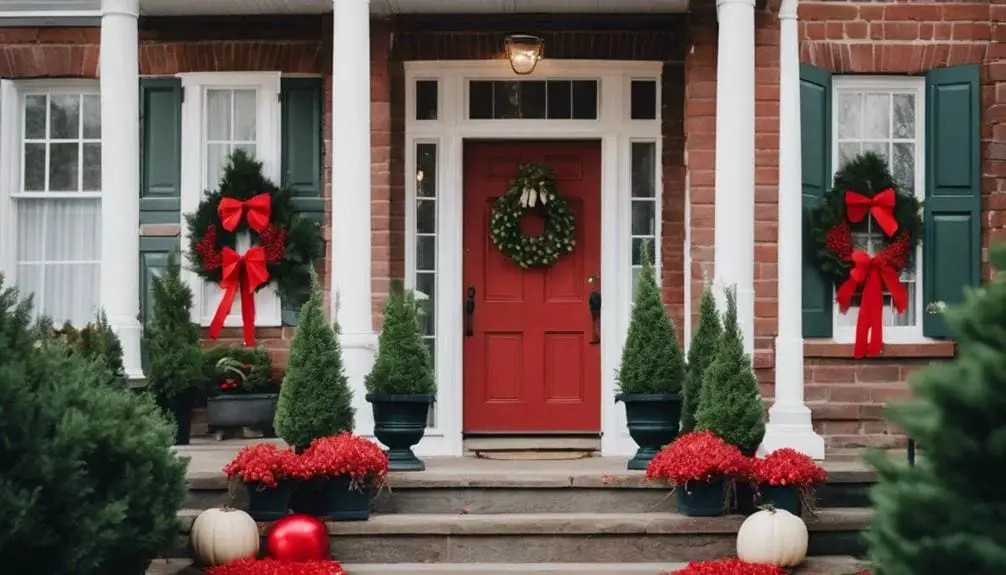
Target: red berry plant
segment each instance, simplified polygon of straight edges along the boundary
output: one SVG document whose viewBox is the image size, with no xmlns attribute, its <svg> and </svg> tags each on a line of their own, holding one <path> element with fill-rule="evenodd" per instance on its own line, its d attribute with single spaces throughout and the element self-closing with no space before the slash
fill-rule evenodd
<svg viewBox="0 0 1006 575">
<path fill-rule="evenodd" d="M 757 486 L 785 487 L 790 486 L 797 488 L 801 501 L 805 508 L 813 510 L 813 485 L 825 483 L 827 479 L 827 472 L 810 457 L 791 448 L 783 448 L 775 451 L 764 458 L 751 458 L 749 465 L 749 480 Z"/>
<path fill-rule="evenodd" d="M 283 562 L 273 559 L 240 559 L 209 569 L 208 575 L 347 575 L 338 562 L 330 561 Z"/>
<path fill-rule="evenodd" d="M 230 480 L 237 479 L 246 484 L 256 484 L 261 487 L 276 488 L 279 482 L 286 479 L 307 479 L 309 475 L 307 466 L 303 458 L 299 457 L 290 449 L 280 449 L 272 444 L 264 443 L 243 447 L 233 460 L 224 467 L 223 471 Z"/>
<path fill-rule="evenodd" d="M 385 485 L 388 473 L 388 459 L 386 454 L 377 444 L 348 432 L 337 435 L 315 439 L 301 457 L 304 461 L 309 478 L 320 479 L 328 479 L 349 476 L 353 489 L 379 488 Z"/>
<path fill-rule="evenodd" d="M 663 575 L 786 575 L 785 571 L 777 566 L 769 564 L 750 563 L 733 558 L 713 561 L 693 562 L 682 568 Z"/>
<path fill-rule="evenodd" d="M 685 486 L 690 482 L 698 483 L 711 481 L 719 477 L 732 478 L 747 473 L 747 460 L 736 446 L 731 445 L 710 431 L 700 431 L 681 435 L 672 443 L 661 450 L 651 461 L 646 472 L 646 478 L 652 480 L 663 480 L 678 486 Z"/>
</svg>

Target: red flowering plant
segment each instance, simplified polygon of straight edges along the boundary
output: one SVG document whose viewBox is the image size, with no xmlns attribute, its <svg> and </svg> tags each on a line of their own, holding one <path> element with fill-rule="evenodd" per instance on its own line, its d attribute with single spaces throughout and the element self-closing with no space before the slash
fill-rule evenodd
<svg viewBox="0 0 1006 575">
<path fill-rule="evenodd" d="M 783 448 L 775 451 L 763 458 L 752 458 L 749 463 L 748 478 L 754 484 L 764 487 L 793 487 L 797 489 L 802 505 L 813 512 L 813 485 L 827 482 L 827 472 L 810 457 L 791 448 Z"/>
<path fill-rule="evenodd" d="M 672 443 L 661 450 L 651 461 L 646 471 L 646 478 L 650 480 L 663 480 L 682 487 L 690 482 L 707 482 L 719 477 L 733 478 L 747 473 L 747 460 L 736 447 L 728 443 L 710 431 L 699 431 L 681 435 Z"/>
<path fill-rule="evenodd" d="M 223 471 L 229 480 L 237 479 L 246 484 L 256 484 L 261 487 L 276 488 L 280 481 L 287 479 L 307 479 L 309 475 L 308 468 L 305 461 L 290 449 L 281 449 L 271 443 L 262 443 L 244 447 L 238 453 L 233 460 L 224 467 Z"/>
<path fill-rule="evenodd" d="M 682 568 L 663 575 L 785 575 L 785 571 L 777 566 L 769 564 L 750 563 L 734 558 L 730 558 L 715 561 L 693 562 Z"/>
<path fill-rule="evenodd" d="M 240 559 L 209 569 L 207 575 L 347 575 L 338 562 L 330 561 L 283 562 L 273 559 Z"/>
<path fill-rule="evenodd" d="M 385 485 L 389 469 L 387 455 L 377 444 L 348 432 L 337 435 L 315 439 L 301 457 L 304 461 L 308 476 L 313 479 L 329 479 L 349 476 L 353 489 L 379 488 Z"/>
</svg>

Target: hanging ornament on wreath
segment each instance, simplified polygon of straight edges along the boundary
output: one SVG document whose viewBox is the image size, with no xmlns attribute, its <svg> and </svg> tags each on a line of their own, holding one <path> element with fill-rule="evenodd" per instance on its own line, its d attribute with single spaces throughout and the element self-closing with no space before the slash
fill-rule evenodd
<svg viewBox="0 0 1006 575">
<path fill-rule="evenodd" d="M 883 346 L 883 313 L 885 292 L 890 295 L 893 307 L 899 313 L 904 313 L 909 305 L 907 290 L 900 280 L 900 275 L 912 258 L 922 234 L 921 202 L 912 194 L 899 191 L 884 158 L 872 152 L 866 152 L 846 163 L 835 175 L 833 189 L 826 195 L 825 200 L 811 215 L 811 234 L 816 246 L 816 259 L 820 268 L 834 283 L 840 311 L 845 314 L 850 308 L 857 293 L 861 295 L 855 331 L 854 358 L 880 356 Z M 853 237 L 867 232 L 874 240 L 873 251 L 857 245 Z"/>
<path fill-rule="evenodd" d="M 272 283 L 276 284 L 279 295 L 287 303 L 297 306 L 310 282 L 309 267 L 321 254 L 321 233 L 317 223 L 301 218 L 294 211 L 289 190 L 281 189 L 263 175 L 262 165 L 242 150 L 236 150 L 230 157 L 217 190 L 207 192 L 195 212 L 186 215 L 190 243 L 188 257 L 194 271 L 205 280 L 219 285 L 224 293 L 209 327 L 209 338 L 217 339 L 236 298 L 240 295 L 244 345 L 250 347 L 255 346 L 255 293 Z M 250 236 L 251 246 L 243 253 L 238 253 L 237 236 L 246 233 Z"/>
<path fill-rule="evenodd" d="M 505 193 L 495 201 L 490 218 L 489 226 L 491 239 L 496 248 L 523 269 L 547 267 L 574 250 L 576 229 L 574 215 L 568 203 L 558 192 L 553 171 L 547 165 L 540 163 L 526 163 L 520 165 L 516 176 Z M 520 224 L 522 217 L 529 211 L 535 211 L 545 219 L 544 231 L 539 235 L 527 235 L 522 232 Z"/>
</svg>

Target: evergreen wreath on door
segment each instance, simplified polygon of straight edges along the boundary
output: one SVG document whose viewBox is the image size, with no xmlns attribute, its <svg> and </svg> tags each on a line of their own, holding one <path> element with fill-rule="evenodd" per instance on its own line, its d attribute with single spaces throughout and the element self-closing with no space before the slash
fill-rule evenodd
<svg viewBox="0 0 1006 575">
<path fill-rule="evenodd" d="M 318 223 L 300 217 L 295 211 L 289 189 L 279 187 L 263 175 L 262 163 L 256 161 L 243 150 L 236 150 L 230 156 L 217 190 L 208 191 L 194 213 L 186 214 L 189 237 L 188 258 L 194 272 L 206 281 L 218 284 L 224 293 L 210 326 L 209 335 L 212 340 L 218 337 L 235 298 L 240 292 L 244 342 L 246 346 L 254 347 L 255 304 L 253 294 L 274 282 L 280 296 L 287 304 L 295 306 L 301 304 L 310 282 L 310 267 L 322 254 L 321 232 Z M 246 230 L 251 236 L 251 247 L 241 255 L 237 251 L 237 236 Z"/>
<path fill-rule="evenodd" d="M 811 237 L 815 244 L 814 254 L 819 267 L 834 284 L 840 311 L 845 314 L 852 305 L 854 296 L 861 291 L 861 301 L 855 332 L 854 358 L 860 358 L 881 355 L 883 343 L 882 329 L 885 291 L 890 295 L 894 309 L 903 314 L 909 305 L 907 291 L 899 276 L 911 260 L 922 235 L 922 204 L 912 193 L 899 190 L 884 158 L 874 152 L 866 152 L 849 161 L 835 174 L 833 188 L 826 196 L 823 203 L 810 214 Z M 856 245 L 854 235 L 873 230 L 879 231 L 883 239 L 881 248 L 872 254 Z"/>
<path fill-rule="evenodd" d="M 568 203 L 558 191 L 553 170 L 543 163 L 524 163 L 519 166 L 516 176 L 504 194 L 495 201 L 491 214 L 489 226 L 491 239 L 496 248 L 523 269 L 549 267 L 563 256 L 572 252 L 575 246 L 576 225 L 574 215 Z M 545 229 L 541 235 L 526 235 L 522 232 L 520 224 L 522 218 L 529 209 L 535 211 L 545 219 Z"/>
</svg>

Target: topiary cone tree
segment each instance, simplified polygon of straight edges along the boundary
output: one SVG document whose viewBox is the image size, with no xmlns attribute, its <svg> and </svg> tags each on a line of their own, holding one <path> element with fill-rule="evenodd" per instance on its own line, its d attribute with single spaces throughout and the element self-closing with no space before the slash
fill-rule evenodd
<svg viewBox="0 0 1006 575">
<path fill-rule="evenodd" d="M 681 390 L 685 375 L 684 355 L 678 343 L 675 327 L 665 310 L 653 267 L 649 245 L 644 243 L 641 255 L 643 263 L 626 341 L 623 348 L 621 363 L 617 376 L 620 392 L 615 399 L 625 404 L 628 431 L 640 449 L 627 465 L 631 470 L 644 470 L 660 448 L 674 440 L 678 435 L 682 403 Z"/>
<path fill-rule="evenodd" d="M 738 324 L 736 296 L 731 288 L 727 293 L 727 308 L 724 318 L 723 332 L 717 347 L 715 359 L 704 372 L 699 405 L 696 414 L 696 430 L 707 430 L 711 431 L 749 456 L 753 456 L 765 435 L 764 411 L 758 382 L 753 371 L 750 359 L 744 352 L 742 335 Z"/>
<path fill-rule="evenodd" d="M 147 359 L 146 374 L 149 390 L 153 392 L 162 408 L 173 417 L 176 425 L 176 444 L 185 445 L 189 444 L 192 410 L 196 401 L 205 388 L 207 381 L 203 372 L 203 353 L 199 345 L 200 328 L 190 320 L 193 297 L 191 289 L 181 278 L 178 253 L 173 252 L 169 255 L 167 267 L 161 276 L 153 278 L 152 287 L 153 309 L 152 317 L 143 334 Z"/>
<path fill-rule="evenodd" d="M 344 368 L 340 348 L 335 329 L 326 322 L 323 311 L 323 298 L 317 276 L 312 267 L 310 272 L 311 286 L 309 298 L 300 311 L 298 326 L 291 346 L 288 365 L 278 398 L 275 419 L 276 433 L 289 444 L 301 451 L 315 439 L 353 430 L 355 410 L 352 406 L 352 394 Z"/>
<path fill-rule="evenodd" d="M 148 396 L 106 385 L 113 372 L 104 361 L 94 361 L 73 352 L 50 331 L 31 327 L 32 310 L 30 300 L 20 300 L 16 289 L 5 288 L 0 275 L 0 403 L 4 410 L 0 423 L 0 555 L 4 573 L 30 573 L 34 575 L 142 575 L 153 558 L 172 549 L 177 537 L 177 515 L 186 492 L 185 461 L 171 451 L 174 431 Z"/>
<path fill-rule="evenodd" d="M 695 415 L 701 402 L 701 392 L 706 371 L 715 358 L 723 329 L 711 287 L 706 283 L 700 306 L 699 325 L 692 339 L 688 355 L 688 361 L 683 389 L 683 402 L 681 420 L 681 433 L 694 432 L 696 423 Z"/>
<path fill-rule="evenodd" d="M 419 326 L 417 302 L 413 292 L 395 285 L 386 301 L 384 324 L 379 339 L 378 356 L 372 371 L 364 380 L 368 393 L 365 399 L 372 404 L 375 424 L 375 435 L 380 442 L 388 446 L 389 469 L 399 471 L 417 471 L 425 469 L 425 464 L 415 456 L 412 449 L 423 437 L 429 416 L 430 407 L 435 400 L 436 383 L 431 356 Z"/>
<path fill-rule="evenodd" d="M 946 311 L 946 321 L 956 335 L 957 353 L 953 361 L 933 365 L 910 379 L 909 384 L 914 400 L 887 408 L 887 417 L 925 450 L 913 467 L 877 451 L 868 457 L 879 475 L 872 493 L 874 511 L 872 527 L 867 536 L 876 575 L 940 575 L 948 573 L 995 575 L 1006 573 L 1006 497 L 1002 477 L 1006 469 L 1006 330 L 1006 276 L 1002 271 L 981 289 L 968 293 L 963 306 Z M 1006 243 L 993 248 L 990 259 L 996 270 L 1006 270 Z"/>
</svg>

